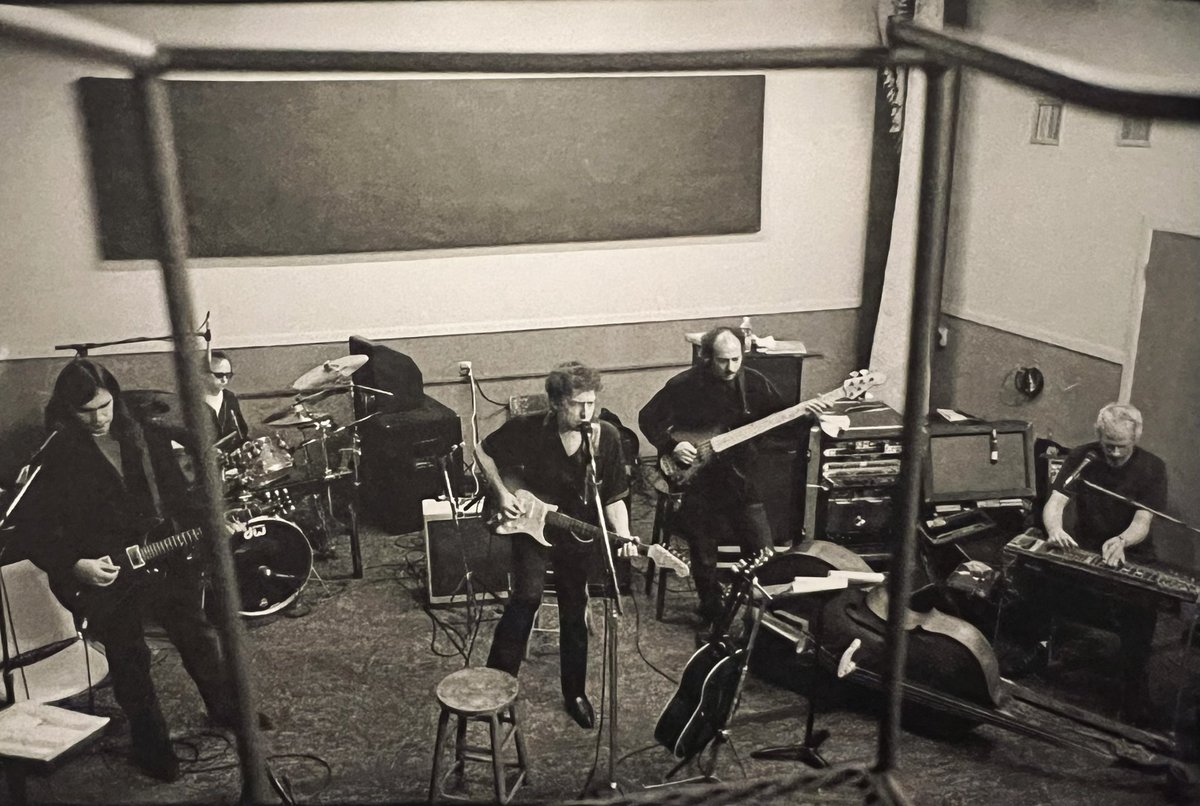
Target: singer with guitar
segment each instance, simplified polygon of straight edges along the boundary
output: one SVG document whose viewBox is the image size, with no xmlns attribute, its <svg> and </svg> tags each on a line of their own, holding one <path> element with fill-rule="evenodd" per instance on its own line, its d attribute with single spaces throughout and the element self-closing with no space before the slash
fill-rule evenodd
<svg viewBox="0 0 1200 806">
<path fill-rule="evenodd" d="M 115 697 L 130 723 L 134 763 L 150 777 L 170 781 L 180 774 L 150 672 L 151 660 L 143 630 L 143 618 L 154 618 L 163 626 L 193 679 L 214 722 L 228 726 L 235 722 L 218 634 L 203 612 L 197 568 L 187 565 L 158 574 L 150 573 L 136 549 L 145 524 L 158 517 L 188 513 L 186 484 L 172 450 L 169 436 L 150 426 L 140 426 L 123 403 L 119 384 L 107 369 L 87 359 L 75 359 L 60 371 L 45 413 L 47 430 L 55 432 L 40 459 L 40 475 L 29 488 L 23 512 L 29 534 L 37 536 L 29 550 L 33 560 L 48 574 L 52 590 L 93 636 L 105 646 Z M 195 540 L 178 535 L 163 542 L 181 546 Z M 147 547 L 150 558 L 160 553 L 158 547 Z"/>
<path fill-rule="evenodd" d="M 518 476 L 524 489 L 569 518 L 596 526 L 597 509 L 587 477 L 593 458 L 600 500 L 610 533 L 629 539 L 628 483 L 619 433 L 611 424 L 593 419 L 601 383 L 599 372 L 575 361 L 557 366 L 544 381 L 551 411 L 512 418 L 475 446 L 475 455 L 490 487 L 492 504 L 500 521 L 519 521 L 527 505 L 517 495 L 511 479 Z M 552 565 L 559 609 L 560 677 L 565 711 L 585 730 L 594 727 L 595 713 L 586 693 L 588 634 L 586 620 L 588 567 L 604 549 L 594 535 L 582 534 L 547 522 L 545 530 L 549 549 L 528 534 L 512 534 L 512 591 L 493 638 L 487 665 L 517 676 L 535 615 L 542 598 L 547 564 Z"/>
<path fill-rule="evenodd" d="M 706 626 L 722 614 L 721 594 L 716 574 L 717 545 L 730 541 L 740 544 L 746 553 L 772 548 L 773 540 L 765 509 L 752 475 L 757 456 L 751 441 L 723 453 L 709 464 L 707 447 L 677 435 L 684 431 L 730 430 L 784 409 L 787 404 L 769 380 L 760 373 L 743 365 L 744 337 L 740 330 L 719 326 L 705 333 L 700 342 L 701 363 L 674 377 L 639 411 L 639 428 L 664 458 L 668 457 L 684 467 L 708 463 L 688 484 L 675 522 L 689 544 L 701 619 Z M 827 406 L 819 400 L 804 408 L 814 414 Z"/>
<path fill-rule="evenodd" d="M 1079 549 L 1098 553 L 1105 564 L 1116 567 L 1128 559 L 1142 563 L 1155 559 L 1151 531 L 1152 513 L 1129 502 L 1160 510 L 1166 508 L 1167 480 L 1164 461 L 1139 446 L 1144 420 L 1138 408 L 1126 403 L 1110 403 L 1100 410 L 1095 425 L 1097 440 L 1072 450 L 1056 478 L 1042 515 L 1048 543 L 1061 550 Z M 1079 615 L 1094 625 L 1109 627 L 1121 637 L 1122 715 L 1128 722 L 1143 723 L 1148 719 L 1149 694 L 1147 670 L 1157 618 L 1155 608 L 1134 603 L 1076 595 L 1058 585 L 1058 590 L 1044 592 L 1044 598 L 1036 604 L 1047 635 L 1049 617 L 1056 613 L 1071 615 L 1082 607 L 1092 611 Z M 1072 534 L 1064 529 L 1064 514 L 1070 502 L 1074 502 L 1075 526 Z"/>
</svg>

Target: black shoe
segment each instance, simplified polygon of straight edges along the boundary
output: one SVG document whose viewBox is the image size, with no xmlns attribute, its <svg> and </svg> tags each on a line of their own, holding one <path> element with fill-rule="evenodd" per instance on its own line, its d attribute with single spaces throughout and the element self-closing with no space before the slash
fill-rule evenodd
<svg viewBox="0 0 1200 806">
<path fill-rule="evenodd" d="M 580 727 L 587 730 L 591 730 L 594 726 L 595 722 L 594 709 L 585 694 L 571 699 L 564 700 L 564 707 L 566 711 Z"/>
<path fill-rule="evenodd" d="M 134 747 L 133 760 L 135 764 L 144 774 L 157 780 L 170 783 L 179 779 L 181 773 L 179 763 L 169 743 L 165 745 L 146 750 Z"/>
</svg>

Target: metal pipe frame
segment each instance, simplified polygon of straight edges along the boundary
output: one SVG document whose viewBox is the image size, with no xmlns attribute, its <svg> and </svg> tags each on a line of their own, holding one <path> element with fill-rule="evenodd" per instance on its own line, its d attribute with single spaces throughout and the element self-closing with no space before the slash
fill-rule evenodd
<svg viewBox="0 0 1200 806">
<path fill-rule="evenodd" d="M 1047 94 L 1062 100 L 1107 112 L 1132 116 L 1190 121 L 1200 120 L 1200 81 L 1181 89 L 1166 86 L 1160 90 L 1128 85 L 1105 84 L 1072 75 L 988 47 L 976 33 L 959 30 L 936 30 L 892 18 L 888 28 L 890 40 L 923 50 L 928 60 L 946 67 L 967 67 Z"/>
<path fill-rule="evenodd" d="M 888 655 L 884 678 L 889 703 L 881 723 L 875 772 L 893 786 L 899 737 L 906 641 L 902 625 L 909 595 L 920 497 L 920 471 L 927 448 L 927 413 L 934 327 L 940 306 L 954 145 L 959 65 L 1094 108 L 1131 115 L 1193 121 L 1200 120 L 1200 90 L 1158 91 L 1100 84 L 986 47 L 969 33 L 937 31 L 894 19 L 889 24 L 890 41 L 907 47 L 796 48 L 644 53 L 557 54 L 535 53 L 424 53 L 196 48 L 165 49 L 121 31 L 56 11 L 0 5 L 0 38 L 127 66 L 136 72 L 158 205 L 164 291 L 173 329 L 176 371 L 189 428 L 203 440 L 213 437 L 199 388 L 199 356 L 187 346 L 193 318 L 190 287 L 186 278 L 187 232 L 167 96 L 161 75 L 170 70 L 200 71 L 546 73 L 596 73 L 863 68 L 904 65 L 925 67 L 931 88 L 926 112 L 904 432 L 904 460 L 900 483 L 902 534 L 894 556 L 889 584 Z M 217 564 L 219 614 L 240 714 L 238 729 L 245 800 L 267 802 L 266 767 L 260 749 L 237 609 L 232 560 L 223 530 L 215 467 L 207 467 L 202 481 Z"/>
<path fill-rule="evenodd" d="M 956 130 L 959 71 L 932 64 L 925 68 L 928 81 L 928 97 L 925 110 L 915 270 L 909 340 L 908 371 L 903 421 L 902 466 L 898 487 L 900 495 L 898 542 L 894 545 L 888 582 L 889 604 L 885 666 L 882 677 L 887 699 L 886 713 L 881 721 L 875 771 L 887 775 L 895 768 L 899 742 L 907 637 L 904 626 L 911 592 L 911 575 L 915 559 L 917 523 L 921 516 L 922 471 L 928 450 L 928 421 L 931 369 L 935 330 L 941 306 L 945 249 Z"/>
<path fill-rule="evenodd" d="M 211 446 L 216 440 L 215 429 L 206 409 L 201 382 L 201 352 L 194 347 L 192 291 L 187 277 L 188 233 L 167 89 L 161 77 L 153 70 L 139 71 L 134 79 L 147 148 L 146 163 L 156 203 L 157 219 L 155 223 L 164 293 L 173 331 L 174 366 L 186 424 L 200 446 Z M 205 507 L 205 529 L 215 563 L 214 588 L 218 624 L 226 657 L 227 676 L 238 715 L 236 729 L 243 784 L 242 801 L 255 804 L 268 802 L 269 794 L 266 765 L 257 724 L 257 712 L 249 679 L 244 627 L 239 616 L 240 605 L 233 560 L 223 518 L 222 482 L 212 452 L 203 450 L 200 477 Z"/>
</svg>

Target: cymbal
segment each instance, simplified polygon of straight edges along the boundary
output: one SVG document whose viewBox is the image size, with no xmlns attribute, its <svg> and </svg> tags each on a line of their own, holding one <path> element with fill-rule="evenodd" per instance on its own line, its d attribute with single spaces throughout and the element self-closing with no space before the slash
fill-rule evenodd
<svg viewBox="0 0 1200 806">
<path fill-rule="evenodd" d="M 278 417 L 273 415 L 264 420 L 265 424 L 278 428 L 289 427 L 304 427 L 324 421 L 331 420 L 330 415 L 324 413 L 303 411 L 289 412 Z"/>
<path fill-rule="evenodd" d="M 302 391 L 313 391 L 329 386 L 341 383 L 349 379 L 351 375 L 368 361 L 368 356 L 362 355 L 350 355 L 327 361 L 303 374 L 292 384 L 293 388 Z"/>
</svg>

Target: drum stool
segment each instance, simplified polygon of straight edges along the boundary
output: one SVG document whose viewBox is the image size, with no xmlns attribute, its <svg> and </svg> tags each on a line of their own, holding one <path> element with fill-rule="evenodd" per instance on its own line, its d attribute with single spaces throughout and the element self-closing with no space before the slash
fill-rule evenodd
<svg viewBox="0 0 1200 806">
<path fill-rule="evenodd" d="M 521 785 L 528 780 L 525 744 L 518 721 L 515 703 L 518 692 L 518 680 L 507 672 L 483 667 L 470 667 L 451 673 L 438 684 L 436 694 L 441 710 L 435 742 L 429 797 L 430 802 L 445 800 L 467 800 L 464 796 L 447 794 L 444 789 L 445 780 L 455 773 L 462 774 L 468 761 L 489 762 L 492 766 L 495 801 L 505 804 L 509 803 Z M 490 743 L 485 747 L 470 746 L 466 743 L 468 722 L 487 723 Z M 449 721 L 452 714 L 457 717 L 453 764 L 443 773 L 442 757 L 449 738 Z M 515 743 L 516 762 L 504 762 L 503 753 L 511 739 Z M 515 770 L 516 774 L 509 786 L 508 770 Z M 502 733 L 502 724 L 509 727 Z"/>
</svg>

